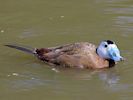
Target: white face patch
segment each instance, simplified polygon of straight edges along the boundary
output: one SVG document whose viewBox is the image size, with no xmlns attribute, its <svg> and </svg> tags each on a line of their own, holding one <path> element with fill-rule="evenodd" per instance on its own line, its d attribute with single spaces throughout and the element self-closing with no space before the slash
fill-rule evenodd
<svg viewBox="0 0 133 100">
<path fill-rule="evenodd" d="M 100 57 L 106 59 L 110 58 L 109 57 L 107 50 L 109 45 L 107 42 L 103 41 L 104 42 L 101 42 L 97 49 L 97 52 Z"/>
<path fill-rule="evenodd" d="M 116 44 L 109 44 L 108 47 L 117 48 Z"/>
<path fill-rule="evenodd" d="M 98 47 L 97 50 L 98 55 L 102 58 L 107 59 L 111 59 L 115 61 L 121 61 L 119 60 L 123 57 L 120 56 L 120 52 L 117 46 L 117 45 L 112 42 L 110 43 L 105 42 L 107 41 L 102 41 Z"/>
</svg>

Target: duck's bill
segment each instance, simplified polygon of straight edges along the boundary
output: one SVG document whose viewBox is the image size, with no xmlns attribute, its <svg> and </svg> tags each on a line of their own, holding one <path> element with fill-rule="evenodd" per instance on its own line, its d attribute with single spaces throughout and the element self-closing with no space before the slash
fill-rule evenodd
<svg viewBox="0 0 133 100">
<path fill-rule="evenodd" d="M 120 57 L 120 52 L 118 48 L 116 46 L 115 48 L 111 48 L 107 51 L 109 51 L 109 55 L 111 59 L 117 62 L 119 61 L 123 61 L 124 59 L 121 55 Z"/>
<path fill-rule="evenodd" d="M 124 61 L 124 58 L 120 56 L 116 57 L 112 57 L 112 61 L 113 60 L 117 62 L 120 61 Z"/>
<path fill-rule="evenodd" d="M 127 59 L 122 57 L 121 61 L 125 61 Z"/>
</svg>

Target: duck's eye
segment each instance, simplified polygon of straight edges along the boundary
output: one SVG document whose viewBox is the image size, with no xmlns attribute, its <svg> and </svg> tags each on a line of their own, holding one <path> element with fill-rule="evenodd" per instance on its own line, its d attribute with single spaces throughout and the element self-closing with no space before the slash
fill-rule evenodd
<svg viewBox="0 0 133 100">
<path fill-rule="evenodd" d="M 107 48 L 107 45 L 104 45 L 105 48 Z"/>
</svg>

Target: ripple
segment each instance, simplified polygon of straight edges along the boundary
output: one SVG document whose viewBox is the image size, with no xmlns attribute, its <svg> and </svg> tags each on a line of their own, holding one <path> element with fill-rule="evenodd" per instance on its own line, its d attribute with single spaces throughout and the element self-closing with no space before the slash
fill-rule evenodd
<svg viewBox="0 0 133 100">
<path fill-rule="evenodd" d="M 19 37 L 19 38 L 23 38 L 36 37 L 40 35 L 40 34 L 35 32 L 35 31 L 31 29 L 27 29 L 23 31 Z"/>
<path fill-rule="evenodd" d="M 122 93 L 129 92 L 133 92 L 133 84 L 128 84 L 124 83 L 126 84 L 120 83 L 118 84 L 114 84 L 109 86 L 105 86 L 105 90 L 106 89 L 111 92 L 124 92 Z"/>
<path fill-rule="evenodd" d="M 123 7 L 117 7 L 119 8 L 115 7 L 117 8 L 111 7 L 110 8 L 103 10 L 108 14 L 122 14 L 126 15 L 127 14 L 131 14 L 129 15 L 133 14 L 133 8 L 132 10 L 133 6 L 128 6 L 126 9 L 124 4 Z"/>
</svg>

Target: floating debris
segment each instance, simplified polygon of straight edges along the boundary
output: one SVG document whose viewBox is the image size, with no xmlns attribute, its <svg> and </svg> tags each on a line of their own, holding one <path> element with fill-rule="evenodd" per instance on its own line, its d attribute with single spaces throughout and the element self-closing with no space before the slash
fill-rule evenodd
<svg viewBox="0 0 133 100">
<path fill-rule="evenodd" d="M 0 30 L 1 33 L 5 32 L 3 31 L 5 30 Z"/>
<path fill-rule="evenodd" d="M 7 77 L 16 76 L 20 75 L 17 73 L 11 73 L 13 74 L 8 74 Z"/>
<path fill-rule="evenodd" d="M 58 73 L 60 71 L 55 68 L 53 68 L 50 70 L 57 72 Z"/>
<path fill-rule="evenodd" d="M 13 76 L 18 76 L 20 74 L 16 73 L 12 73 Z"/>
<path fill-rule="evenodd" d="M 59 16 L 62 18 L 64 18 L 64 16 Z"/>
<path fill-rule="evenodd" d="M 36 78 L 33 77 L 30 79 L 34 80 Z"/>
<path fill-rule="evenodd" d="M 9 77 L 12 75 L 7 75 Z"/>
</svg>

